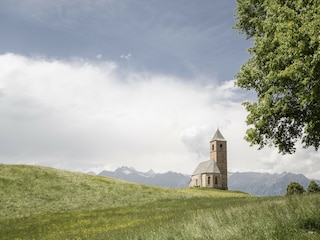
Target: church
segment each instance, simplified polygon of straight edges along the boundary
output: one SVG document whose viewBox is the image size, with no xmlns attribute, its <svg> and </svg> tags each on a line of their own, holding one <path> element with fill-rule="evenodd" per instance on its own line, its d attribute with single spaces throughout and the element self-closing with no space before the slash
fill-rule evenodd
<svg viewBox="0 0 320 240">
<path fill-rule="evenodd" d="M 227 190 L 228 188 L 228 184 L 227 179 L 228 175 L 227 168 L 227 142 L 224 138 L 218 128 L 210 142 L 210 160 L 199 163 L 199 164 L 191 176 L 191 180 L 188 187 L 196 187 L 213 188 Z"/>
</svg>

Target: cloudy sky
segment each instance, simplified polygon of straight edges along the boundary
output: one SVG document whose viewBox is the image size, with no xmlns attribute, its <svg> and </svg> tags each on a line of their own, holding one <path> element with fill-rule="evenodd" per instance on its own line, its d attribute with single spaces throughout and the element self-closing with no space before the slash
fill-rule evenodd
<svg viewBox="0 0 320 240">
<path fill-rule="evenodd" d="M 112 169 L 125 165 L 141 171 L 152 169 L 157 172 L 174 171 L 191 174 L 199 162 L 209 160 L 209 141 L 218 127 L 228 142 L 229 171 L 242 171 L 289 172 L 302 173 L 312 178 L 320 178 L 319 154 L 312 149 L 302 150 L 299 146 L 296 154 L 287 156 L 279 155 L 276 149 L 269 148 L 259 151 L 244 141 L 246 111 L 240 104 L 254 95 L 234 87 L 234 76 L 249 57 L 246 50 L 251 44 L 233 28 L 236 1 L 205 0 L 54 0 L 1 0 L 0 21 L 0 162 L 8 164 L 13 163 L 35 164 L 76 171 Z"/>
</svg>

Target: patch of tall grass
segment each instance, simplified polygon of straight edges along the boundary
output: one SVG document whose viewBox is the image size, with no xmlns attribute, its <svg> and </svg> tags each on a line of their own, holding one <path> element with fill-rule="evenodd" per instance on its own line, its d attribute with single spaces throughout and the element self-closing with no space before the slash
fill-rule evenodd
<svg viewBox="0 0 320 240">
<path fill-rule="evenodd" d="M 40 235 L 46 239 L 63 239 L 70 238 L 74 239 L 78 238 L 83 239 L 127 239 L 136 239 L 149 237 L 161 239 L 161 236 L 167 234 L 176 236 L 180 234 L 175 227 L 179 225 L 183 226 L 185 220 L 190 218 L 195 211 L 213 211 L 236 204 L 237 205 L 247 204 L 247 198 L 234 199 L 222 198 L 215 199 L 210 197 L 194 197 L 196 198 L 174 199 L 163 199 L 147 203 L 111 208 L 102 209 L 90 211 L 83 211 L 34 215 L 29 217 L 8 219 L 2 221 L 2 231 L 0 228 L 0 235 L 6 236 L 10 239 L 18 238 L 22 236 L 27 236 L 31 239 L 38 239 Z"/>
<path fill-rule="evenodd" d="M 183 229 L 182 236 L 191 239 L 320 239 L 320 195 L 292 197 L 264 198 L 256 199 L 249 204 L 235 207 L 222 208 L 216 211 L 201 211 L 194 214 L 191 221 L 185 223 Z"/>
<path fill-rule="evenodd" d="M 0 236 L 6 236 L 10 239 L 117 239 L 320 239 L 320 212 L 319 208 L 320 200 L 320 195 L 310 195 L 291 198 L 284 197 L 270 198 L 222 198 L 218 199 L 210 198 L 169 199 L 165 199 L 131 206 L 99 210 L 36 215 L 23 218 L 7 219 L 1 222 Z"/>
</svg>

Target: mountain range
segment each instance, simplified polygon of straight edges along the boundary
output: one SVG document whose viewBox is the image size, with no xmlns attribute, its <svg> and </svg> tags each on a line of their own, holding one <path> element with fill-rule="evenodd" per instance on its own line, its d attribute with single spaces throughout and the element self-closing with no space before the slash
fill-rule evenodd
<svg viewBox="0 0 320 240">
<path fill-rule="evenodd" d="M 142 172 L 138 171 L 131 167 L 123 167 L 118 168 L 114 171 L 108 171 L 104 170 L 97 175 L 109 177 L 126 181 L 156 186 L 172 188 L 184 188 L 188 186 L 190 179 L 189 175 L 173 172 L 170 171 L 165 173 L 155 173 L 152 169 L 147 172 Z"/>
<path fill-rule="evenodd" d="M 288 172 L 284 172 L 280 174 L 276 173 L 272 174 L 268 173 L 248 172 L 238 172 L 234 173 L 229 173 L 228 180 L 229 190 L 237 190 L 260 196 L 270 196 L 285 195 L 287 185 L 291 182 L 297 182 L 303 186 L 306 190 L 311 180 L 306 177 L 302 174 L 297 174 Z M 98 175 L 122 180 L 132 182 L 156 186 L 171 188 L 187 188 L 190 180 L 190 175 L 170 171 L 165 173 L 156 173 L 152 170 L 145 172 L 138 171 L 131 167 L 124 167 L 117 168 L 115 171 L 109 171 L 105 170 L 99 173 Z M 320 184 L 319 180 L 315 181 Z"/>
<path fill-rule="evenodd" d="M 286 191 L 287 185 L 292 182 L 296 182 L 302 185 L 304 188 L 306 190 L 311 180 L 306 177 L 302 174 L 296 174 L 288 172 L 284 172 L 280 174 L 276 173 L 271 174 L 269 173 L 245 172 L 237 172 L 235 173 L 231 173 L 228 178 L 229 184 L 229 190 L 238 190 L 246 192 L 252 194 L 260 196 L 272 196 L 285 195 Z M 320 180 L 316 180 L 317 183 L 320 184 Z"/>
</svg>

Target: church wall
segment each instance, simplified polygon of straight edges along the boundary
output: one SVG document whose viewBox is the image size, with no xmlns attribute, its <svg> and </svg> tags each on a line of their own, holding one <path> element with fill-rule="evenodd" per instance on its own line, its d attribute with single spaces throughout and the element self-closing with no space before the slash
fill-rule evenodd
<svg viewBox="0 0 320 240">
<path fill-rule="evenodd" d="M 222 189 L 222 182 L 223 182 L 220 174 L 208 173 L 202 173 L 204 174 L 192 176 L 191 180 L 189 184 L 189 187 L 200 187 L 213 188 L 217 188 Z"/>
<path fill-rule="evenodd" d="M 209 173 L 211 174 L 203 174 L 204 177 L 205 175 L 205 181 L 203 181 L 203 187 L 214 188 L 221 188 L 222 186 L 222 182 L 221 175 L 219 174 Z"/>
<path fill-rule="evenodd" d="M 194 177 L 193 175 L 189 184 L 189 187 L 201 187 L 201 181 L 202 183 L 201 175 L 195 175 Z"/>
<path fill-rule="evenodd" d="M 207 178 L 207 174 L 203 174 L 201 175 L 202 181 L 201 187 L 207 187 L 207 181 L 206 183 Z"/>
</svg>

